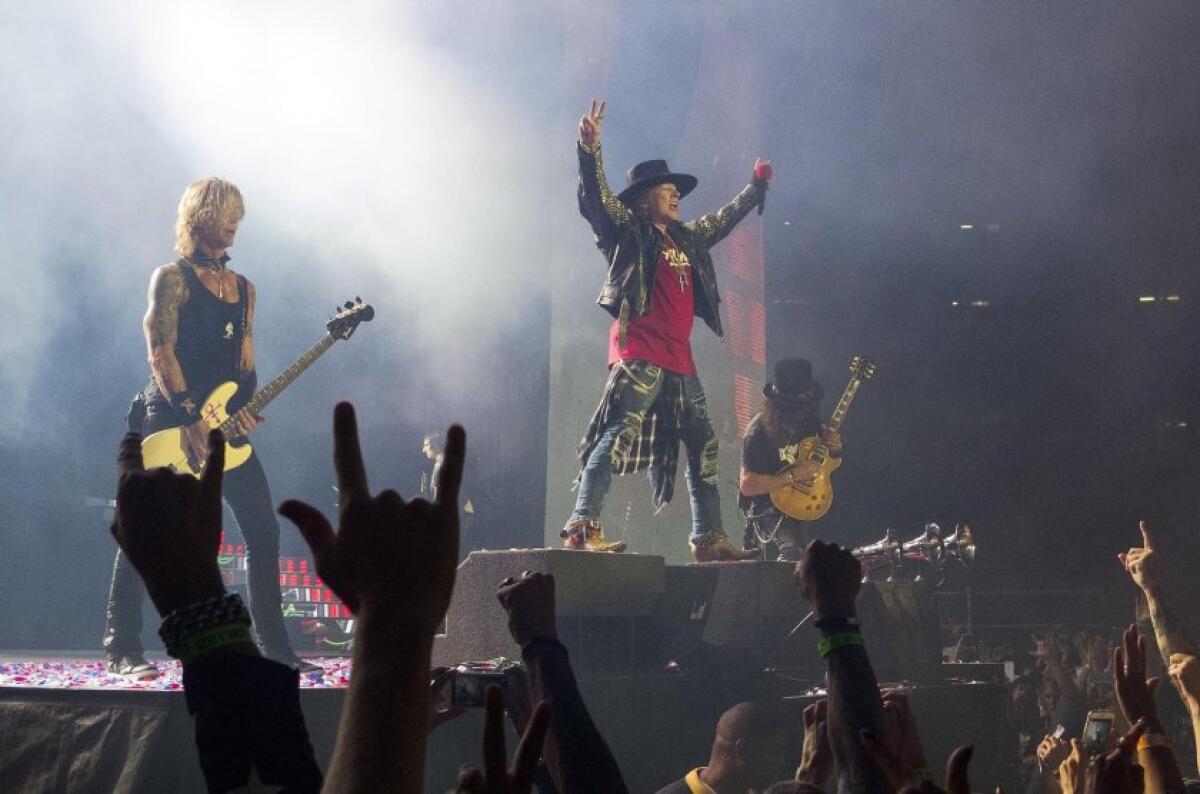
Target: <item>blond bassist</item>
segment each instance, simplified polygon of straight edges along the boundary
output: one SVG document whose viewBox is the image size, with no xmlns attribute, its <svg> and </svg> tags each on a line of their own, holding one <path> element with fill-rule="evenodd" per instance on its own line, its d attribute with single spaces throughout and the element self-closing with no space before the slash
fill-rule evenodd
<svg viewBox="0 0 1200 794">
<path fill-rule="evenodd" d="M 781 488 L 810 483 L 820 473 L 820 464 L 805 459 L 804 448 L 806 439 L 819 437 L 836 456 L 841 452 L 841 434 L 821 428 L 819 409 L 824 390 L 812 376 L 811 364 L 806 359 L 788 358 L 775 363 L 773 380 L 764 386 L 762 407 L 748 425 L 743 439 L 742 462 L 739 478 L 739 505 L 747 522 L 743 541 L 745 548 L 764 548 L 775 544 L 781 559 L 799 560 L 812 536 L 812 524 L 786 516 L 772 504 L 771 493 Z"/>
<path fill-rule="evenodd" d="M 225 180 L 208 178 L 189 185 L 179 204 L 176 229 L 178 261 L 157 268 L 151 279 L 148 310 L 143 323 L 152 378 L 130 409 L 129 429 L 147 436 L 168 428 L 184 427 L 182 438 L 192 456 L 203 461 L 206 455 L 208 425 L 201 413 L 202 402 L 221 382 L 237 382 L 239 394 L 249 398 L 256 391 L 253 335 L 255 289 L 249 280 L 229 269 L 227 251 L 233 244 L 245 209 L 239 189 Z M 225 476 L 223 491 L 247 545 L 250 609 L 258 641 L 265 655 L 296 667 L 310 667 L 293 653 L 283 624 L 278 573 L 279 527 L 269 486 L 256 452 L 242 465 Z M 156 669 L 145 660 L 141 638 L 144 586 L 128 560 L 118 551 L 109 596 L 103 642 L 110 672 L 138 678 L 155 677 Z M 232 435 L 246 435 L 262 421 L 247 410 L 232 411 Z M 207 595 L 196 593 L 196 601 Z"/>
</svg>

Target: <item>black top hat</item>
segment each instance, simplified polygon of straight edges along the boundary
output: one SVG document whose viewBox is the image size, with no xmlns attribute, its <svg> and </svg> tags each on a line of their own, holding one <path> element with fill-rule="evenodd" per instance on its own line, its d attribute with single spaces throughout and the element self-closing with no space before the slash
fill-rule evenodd
<svg viewBox="0 0 1200 794">
<path fill-rule="evenodd" d="M 698 183 L 697 178 L 691 175 L 671 172 L 665 160 L 648 160 L 633 166 L 627 173 L 628 186 L 618 194 L 618 198 L 629 206 L 644 189 L 668 182 L 673 183 L 678 189 L 682 198 L 693 190 Z"/>
<path fill-rule="evenodd" d="M 766 383 L 763 389 L 764 396 L 771 400 L 787 404 L 810 403 L 814 405 L 819 402 L 824 393 L 821 387 L 813 378 L 811 364 L 808 360 L 801 358 L 786 358 L 778 361 L 774 367 L 774 380 Z"/>
</svg>

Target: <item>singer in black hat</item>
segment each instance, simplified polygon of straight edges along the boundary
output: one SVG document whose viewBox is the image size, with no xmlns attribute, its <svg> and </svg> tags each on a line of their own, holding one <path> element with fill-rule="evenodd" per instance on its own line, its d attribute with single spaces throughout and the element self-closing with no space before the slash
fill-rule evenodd
<svg viewBox="0 0 1200 794">
<path fill-rule="evenodd" d="M 754 556 L 732 545 L 722 525 L 718 487 L 717 442 L 689 344 L 694 317 L 698 316 L 720 337 L 723 333 L 719 311 L 720 298 L 710 250 L 756 206 L 761 206 L 771 174 L 769 162 L 756 162 L 753 181 L 722 209 L 687 222 L 680 222 L 680 201 L 696 187 L 696 177 L 672 171 L 664 160 L 646 160 L 629 170 L 627 187 L 617 195 L 608 188 L 601 159 L 600 138 L 606 103 L 594 100 L 579 125 L 579 207 L 609 268 L 597 302 L 612 316 L 608 357 L 609 375 L 603 396 L 581 444 L 577 504 L 561 534 L 567 548 L 607 551 L 623 551 L 625 541 L 604 539 L 600 511 L 613 475 L 650 469 L 654 506 L 660 510 L 672 497 L 681 440 L 687 452 L 686 470 L 692 517 L 688 543 L 697 561 L 734 560 Z"/>
</svg>

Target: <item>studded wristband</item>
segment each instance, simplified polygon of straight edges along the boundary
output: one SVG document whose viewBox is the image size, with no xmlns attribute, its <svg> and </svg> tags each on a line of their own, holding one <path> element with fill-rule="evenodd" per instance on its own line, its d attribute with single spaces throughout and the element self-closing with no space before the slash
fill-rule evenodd
<svg viewBox="0 0 1200 794">
<path fill-rule="evenodd" d="M 220 594 L 188 605 L 172 612 L 165 617 L 159 629 L 159 634 L 165 644 L 169 655 L 180 659 L 181 642 L 192 636 L 216 627 L 240 624 L 249 627 L 252 619 L 238 594 Z"/>
</svg>

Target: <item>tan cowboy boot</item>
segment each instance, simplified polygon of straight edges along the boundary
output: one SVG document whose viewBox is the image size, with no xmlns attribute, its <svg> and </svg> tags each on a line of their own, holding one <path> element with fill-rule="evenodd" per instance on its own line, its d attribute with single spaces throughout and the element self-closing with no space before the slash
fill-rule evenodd
<svg viewBox="0 0 1200 794">
<path fill-rule="evenodd" d="M 564 538 L 563 547 L 567 549 L 606 552 L 621 552 L 625 550 L 627 543 L 623 540 L 611 541 L 605 541 L 601 523 L 595 519 L 578 519 L 569 522 L 560 533 L 560 537 Z"/>
<path fill-rule="evenodd" d="M 762 555 L 762 549 L 754 549 L 740 550 L 733 546 L 725 534 L 705 536 L 698 542 L 688 542 L 696 562 L 737 561 L 757 559 Z"/>
</svg>

